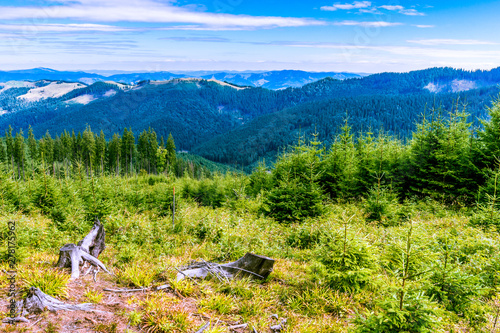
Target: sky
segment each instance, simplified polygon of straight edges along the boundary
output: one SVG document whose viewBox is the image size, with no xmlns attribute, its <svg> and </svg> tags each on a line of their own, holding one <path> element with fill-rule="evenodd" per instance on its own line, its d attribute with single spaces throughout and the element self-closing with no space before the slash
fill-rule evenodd
<svg viewBox="0 0 500 333">
<path fill-rule="evenodd" d="M 319 72 L 329 71 L 362 73 L 399 72 L 435 67 L 450 67 L 468 69 L 490 69 L 500 66 L 500 1 L 483 0 L 469 1 L 394 0 L 352 1 L 313 0 L 309 1 L 257 0 L 30 0 L 8 1 L 0 0 L 0 70 L 8 70 L 44 67 L 61 70 L 110 71 L 188 71 L 192 70 L 245 71 L 293 69 Z"/>
</svg>

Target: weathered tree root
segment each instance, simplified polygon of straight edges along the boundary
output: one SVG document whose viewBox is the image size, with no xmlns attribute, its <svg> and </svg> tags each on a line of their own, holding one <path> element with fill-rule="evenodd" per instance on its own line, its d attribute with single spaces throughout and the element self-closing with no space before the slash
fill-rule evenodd
<svg viewBox="0 0 500 333">
<path fill-rule="evenodd" d="M 48 310 L 53 312 L 61 310 L 70 311 L 93 311 L 93 303 L 85 303 L 74 305 L 65 303 L 58 300 L 44 293 L 35 287 L 31 287 L 28 292 L 27 296 L 23 302 L 23 312 L 25 311 L 29 313 L 36 314 L 43 312 L 44 310 Z"/>
<path fill-rule="evenodd" d="M 93 227 L 84 239 L 77 243 L 79 245 L 71 244 L 65 244 L 60 250 L 59 258 L 57 263 L 57 267 L 62 268 L 71 267 L 71 279 L 77 279 L 80 275 L 80 266 L 86 261 L 92 265 L 112 275 L 106 268 L 104 264 L 99 260 L 97 258 L 105 248 L 105 230 L 98 218 L 96 220 Z"/>
<path fill-rule="evenodd" d="M 2 321 L 7 323 L 18 322 L 30 322 L 24 317 L 30 314 L 39 314 L 46 310 L 54 312 L 62 310 L 67 311 L 82 311 L 101 312 L 101 311 L 93 309 L 93 303 L 85 303 L 73 305 L 62 302 L 44 293 L 35 287 L 31 287 L 25 299 L 21 300 L 16 303 L 16 311 L 17 317 L 13 318 L 6 318 Z"/>
<path fill-rule="evenodd" d="M 185 278 L 205 278 L 209 273 L 221 280 L 227 280 L 235 277 L 235 276 L 256 278 L 263 280 L 267 278 L 273 269 L 274 263 L 274 259 L 250 253 L 246 253 L 243 257 L 233 262 L 225 264 L 217 264 L 204 261 L 191 264 L 186 267 L 177 274 L 177 281 L 181 280 Z"/>
</svg>

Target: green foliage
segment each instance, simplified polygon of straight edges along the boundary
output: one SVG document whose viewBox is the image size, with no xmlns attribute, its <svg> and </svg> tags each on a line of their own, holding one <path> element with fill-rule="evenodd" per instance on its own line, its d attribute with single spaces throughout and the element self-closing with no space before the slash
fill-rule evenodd
<svg viewBox="0 0 500 333">
<path fill-rule="evenodd" d="M 411 155 L 410 164 L 412 182 L 409 186 L 411 193 L 430 196 L 434 199 L 450 203 L 461 201 L 471 202 L 474 198 L 478 189 L 478 177 L 475 173 L 471 158 L 472 154 L 470 124 L 465 113 L 457 113 L 450 115 L 450 119 L 444 119 L 439 115 L 432 116 L 437 118 L 430 121 L 425 120 L 420 124 L 412 139 L 410 150 Z M 441 113 L 441 109 L 434 111 Z"/>
<path fill-rule="evenodd" d="M 497 160 L 498 166 L 498 170 L 490 175 L 484 188 L 479 191 L 479 201 L 475 214 L 471 217 L 470 222 L 471 225 L 485 228 L 495 228 L 496 230 L 500 230 L 500 201 L 497 195 L 498 185 L 499 187 L 500 165 L 500 160 Z"/>
<path fill-rule="evenodd" d="M 380 183 L 371 189 L 364 204 L 365 212 L 367 216 L 367 221 L 376 221 L 385 226 L 394 225 L 398 223 L 399 207 L 396 196 L 390 188 L 380 186 Z"/>
<path fill-rule="evenodd" d="M 226 189 L 217 180 L 213 179 L 204 179 L 199 181 L 193 182 L 190 181 L 185 183 L 182 189 L 182 194 L 183 198 L 192 198 L 198 203 L 203 206 L 217 207 L 221 207 L 226 198 Z"/>
<path fill-rule="evenodd" d="M 276 163 L 271 174 L 271 181 L 272 187 L 270 191 L 266 193 L 262 206 L 262 210 L 265 215 L 272 217 L 280 223 L 289 223 L 303 220 L 308 217 L 315 217 L 321 215 L 323 208 L 322 204 L 324 197 L 321 189 L 318 183 L 319 179 L 319 163 L 322 150 L 316 147 L 320 144 L 315 141 L 307 146 L 303 146 L 299 141 L 299 146 L 294 147 L 293 151 L 283 154 Z"/>
<path fill-rule="evenodd" d="M 320 215 L 323 210 L 322 202 L 323 196 L 318 186 L 314 183 L 303 184 L 297 179 L 286 179 L 280 181 L 266 196 L 264 200 L 262 210 L 265 215 L 272 217 L 281 223 L 289 223 L 302 220 L 308 217 L 315 217 Z"/>
<path fill-rule="evenodd" d="M 47 215 L 55 214 L 53 215 L 55 216 L 59 215 L 57 211 L 62 207 L 60 207 L 61 203 L 60 193 L 53 178 L 44 175 L 43 179 L 35 184 L 35 190 L 33 196 L 33 202 L 36 207 L 40 208 L 41 212 Z M 59 213 L 60 217 L 62 215 Z"/>
<path fill-rule="evenodd" d="M 37 287 L 43 292 L 51 296 L 60 297 L 68 297 L 68 289 L 67 285 L 71 277 L 58 269 L 48 268 L 50 269 L 39 269 L 39 268 L 31 271 L 22 273 L 22 281 L 25 292 L 31 287 Z"/>
<path fill-rule="evenodd" d="M 325 235 L 321 245 L 318 247 L 316 255 L 319 261 L 324 267 L 324 268 L 319 265 L 314 268 L 317 272 L 325 271 L 324 277 L 328 285 L 334 289 L 350 292 L 357 292 L 365 287 L 369 284 L 374 272 L 375 259 L 372 253 L 372 249 L 368 245 L 357 238 L 355 234 L 353 235 L 349 233 L 348 226 L 352 217 L 343 221 L 343 230 L 332 235 Z M 324 274 L 318 274 L 319 277 Z"/>
<path fill-rule="evenodd" d="M 401 309 L 398 297 L 394 296 L 384 300 L 380 303 L 378 311 L 367 316 L 359 316 L 356 321 L 358 325 L 355 332 L 358 333 L 382 332 L 421 333 L 430 333 L 435 332 L 440 325 L 440 312 L 436 305 L 422 293 L 415 292 L 408 294 Z"/>
<path fill-rule="evenodd" d="M 290 229 L 290 233 L 287 239 L 287 244 L 293 247 L 301 249 L 311 249 L 321 242 L 322 236 L 325 231 L 317 226 L 315 223 L 309 221 L 302 224 L 297 225 Z"/>
</svg>

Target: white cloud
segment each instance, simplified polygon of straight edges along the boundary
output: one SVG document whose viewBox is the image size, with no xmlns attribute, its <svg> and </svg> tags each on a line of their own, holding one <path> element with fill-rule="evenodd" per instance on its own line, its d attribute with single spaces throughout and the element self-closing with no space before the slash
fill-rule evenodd
<svg viewBox="0 0 500 333">
<path fill-rule="evenodd" d="M 387 10 L 394 11 L 404 10 L 404 7 L 399 5 L 382 5 L 384 6 L 379 6 L 379 8 L 382 8 Z"/>
<path fill-rule="evenodd" d="M 356 9 L 372 7 L 370 6 L 372 5 L 370 1 L 355 1 L 351 4 L 335 4 L 331 6 L 322 6 L 320 9 L 324 11 L 335 11 L 340 9 L 341 10 L 349 10 Z"/>
<path fill-rule="evenodd" d="M 0 24 L 0 30 L 23 32 L 65 32 L 88 31 L 102 31 L 107 32 L 126 31 L 131 30 L 114 26 L 97 24 Z"/>
<path fill-rule="evenodd" d="M 434 25 L 412 25 L 418 28 L 433 28 L 436 26 Z"/>
<path fill-rule="evenodd" d="M 407 40 L 407 42 L 412 43 L 430 46 L 441 45 L 497 45 L 497 43 L 486 41 L 466 39 L 424 39 L 420 40 Z"/>
<path fill-rule="evenodd" d="M 378 7 L 381 8 L 391 11 L 397 11 L 401 14 L 411 16 L 423 16 L 426 14 L 416 11 L 418 10 L 412 9 L 405 9 L 403 6 L 399 5 L 383 5 Z"/>
<path fill-rule="evenodd" d="M 345 20 L 347 21 L 342 21 L 333 23 L 334 25 L 341 26 L 353 26 L 372 27 L 388 27 L 402 25 L 402 23 L 393 22 L 379 21 L 355 21 Z"/>
<path fill-rule="evenodd" d="M 303 18 L 267 16 L 258 16 L 223 14 L 204 12 L 188 7 L 175 6 L 169 2 L 160 2 L 153 0 L 113 0 L 109 1 L 85 0 L 72 1 L 64 0 L 55 5 L 43 7 L 28 7 L 0 6 L 0 20 L 31 19 L 35 22 L 53 19 L 66 19 L 83 20 L 95 22 L 138 22 L 191 24 L 219 28 L 235 28 L 235 27 L 252 29 L 263 28 L 308 26 L 315 25 L 325 25 L 325 22 L 319 20 Z"/>
</svg>

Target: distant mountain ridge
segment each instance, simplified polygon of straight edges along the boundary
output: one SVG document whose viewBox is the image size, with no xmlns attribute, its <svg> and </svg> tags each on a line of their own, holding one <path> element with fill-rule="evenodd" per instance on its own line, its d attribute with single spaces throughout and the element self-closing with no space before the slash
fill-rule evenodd
<svg viewBox="0 0 500 333">
<path fill-rule="evenodd" d="M 344 79 L 358 77 L 362 77 L 362 75 L 353 73 L 341 72 L 309 72 L 294 70 L 271 71 L 263 72 L 214 72 L 209 74 L 201 72 L 172 73 L 163 71 L 157 72 L 147 72 L 115 74 L 107 76 L 99 74 L 80 71 L 59 71 L 47 68 L 33 68 L 35 69 L 4 71 L 0 71 L 0 82 L 17 81 L 27 81 L 54 80 L 78 82 L 88 84 L 103 81 L 111 81 L 129 84 L 136 84 L 141 81 L 147 80 L 156 81 L 165 81 L 177 78 L 187 78 L 191 77 L 205 79 L 215 79 L 243 86 L 260 87 L 271 89 L 284 89 L 290 87 L 299 87 L 304 85 L 327 77 L 331 77 L 337 79 Z"/>
</svg>

